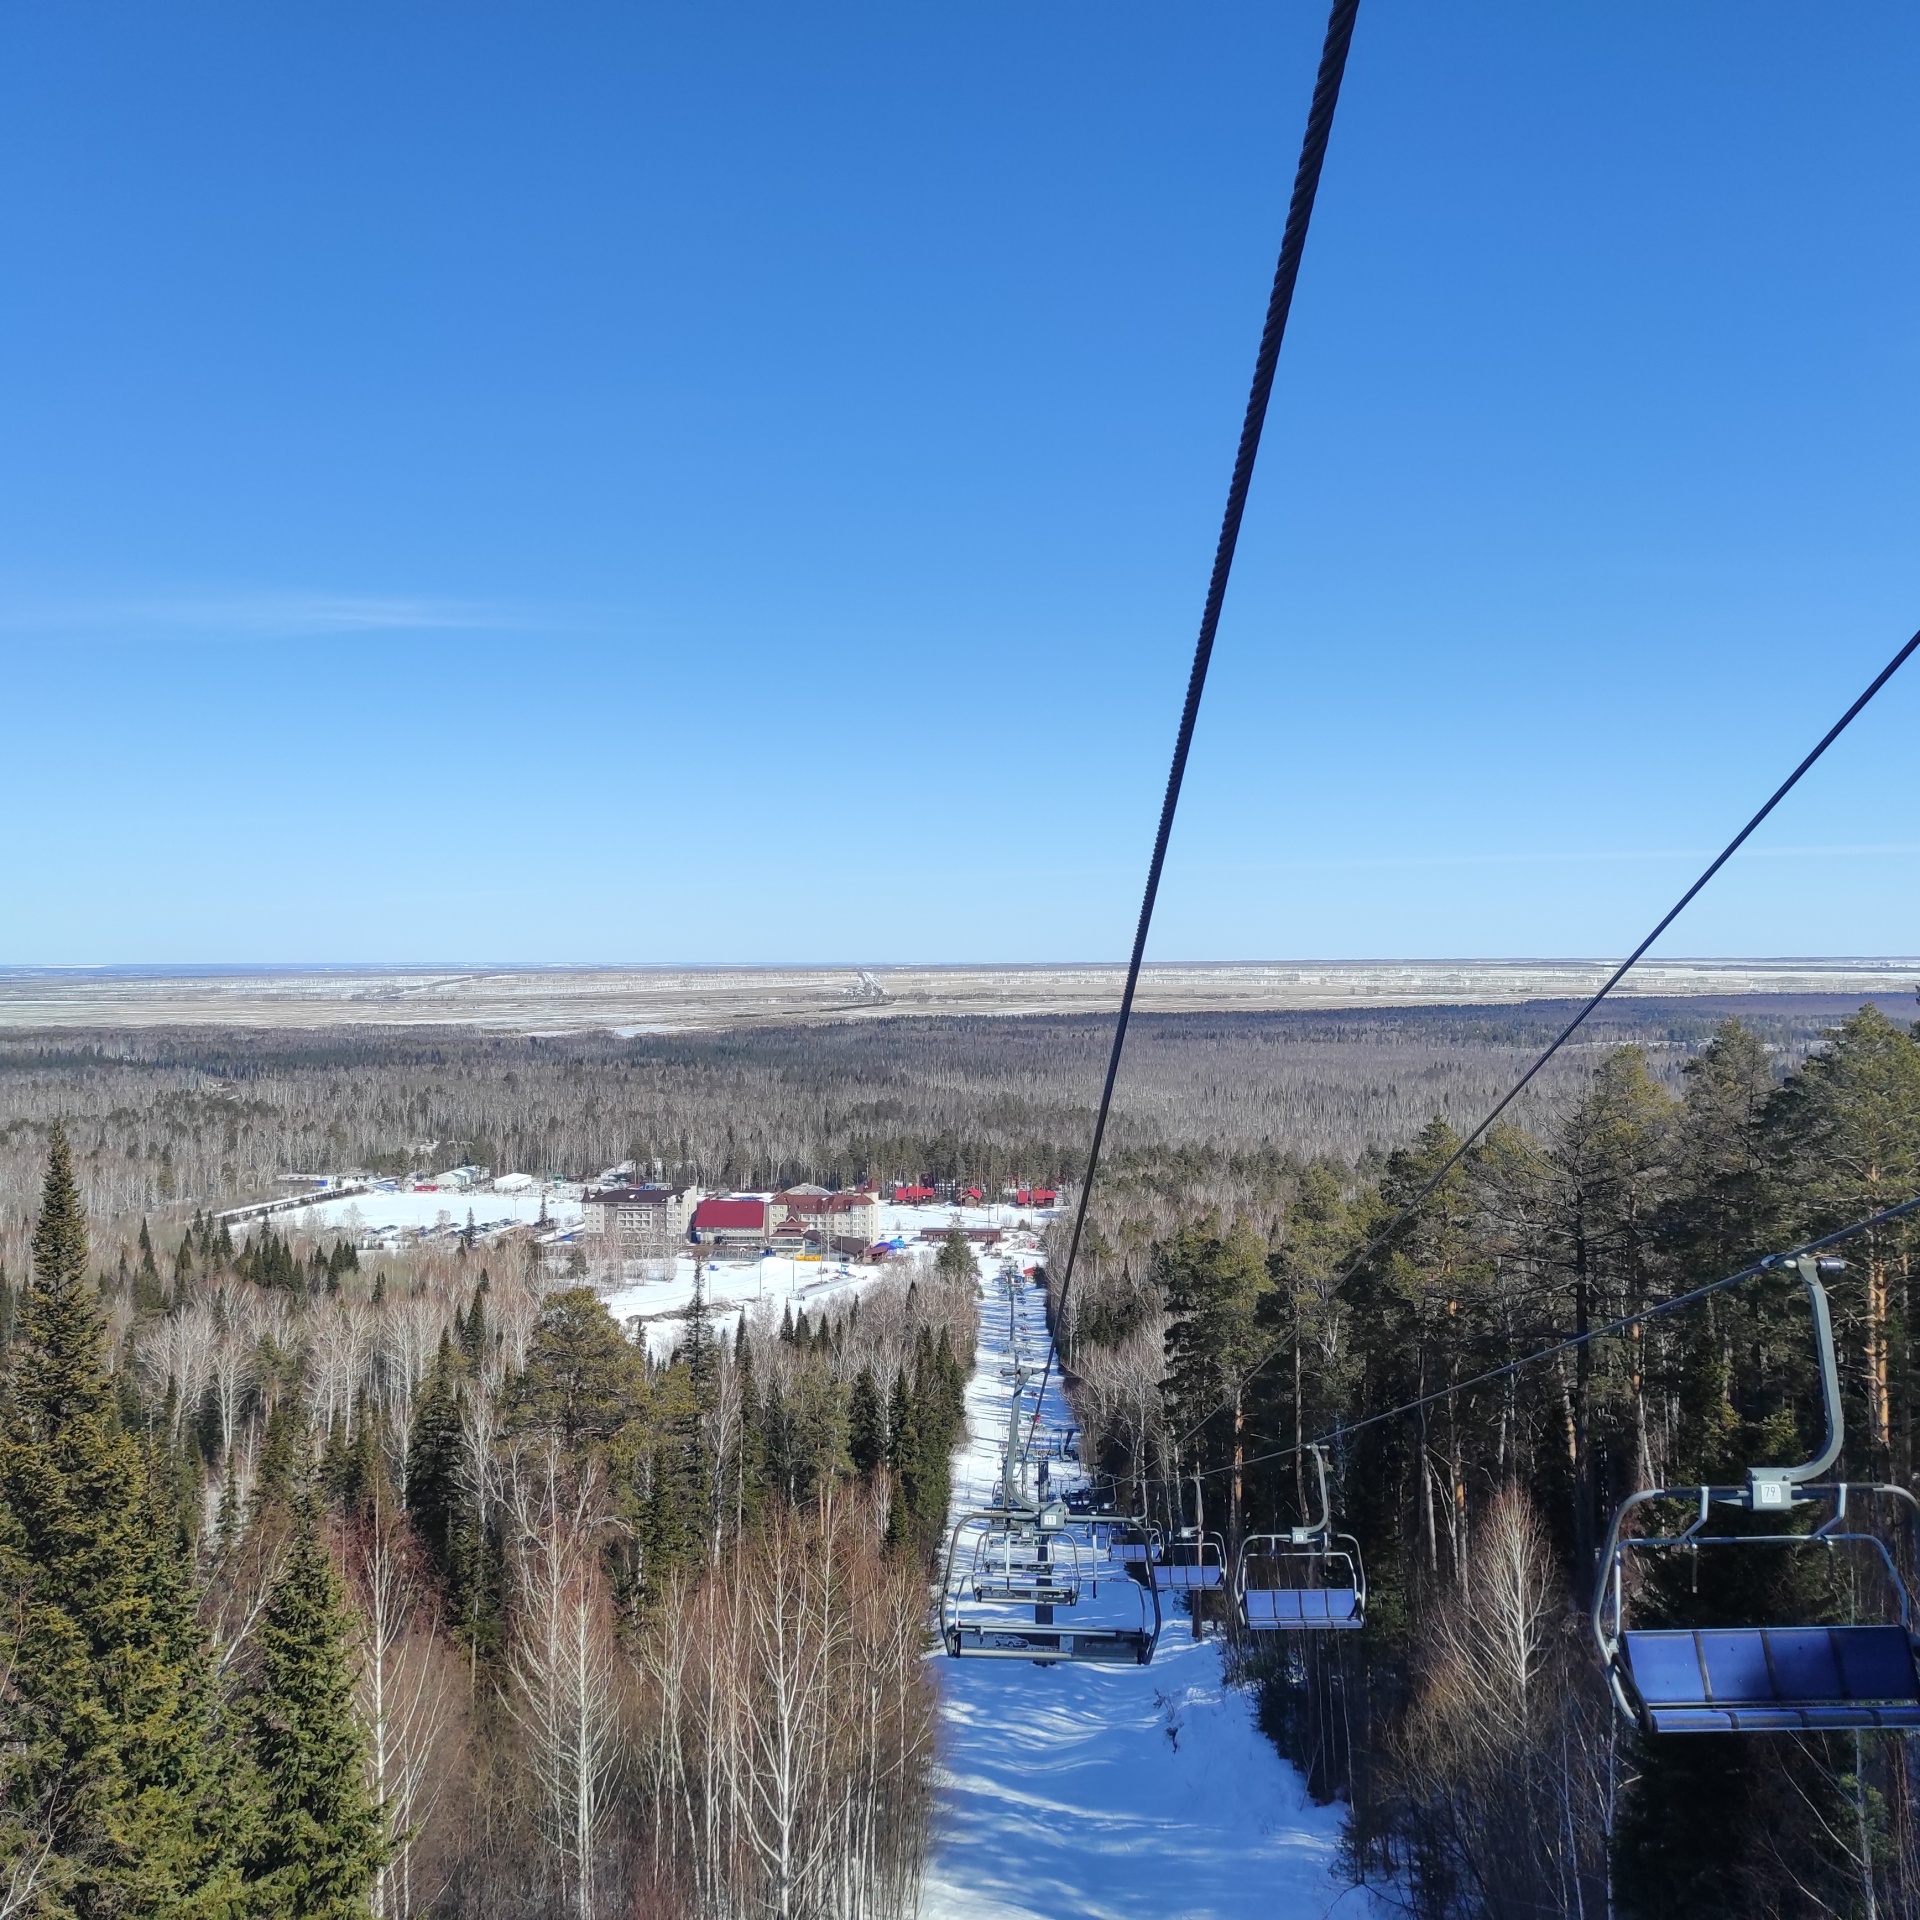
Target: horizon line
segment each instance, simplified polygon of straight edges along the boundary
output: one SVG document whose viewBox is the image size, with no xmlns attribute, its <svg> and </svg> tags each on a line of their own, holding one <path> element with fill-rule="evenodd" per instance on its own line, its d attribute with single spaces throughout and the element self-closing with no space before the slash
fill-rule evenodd
<svg viewBox="0 0 1920 1920">
<path fill-rule="evenodd" d="M 1021 972 L 1126 970 L 1125 958 L 1108 958 L 1036 960 L 710 959 L 549 961 L 524 959 L 29 962 L 0 963 L 0 980 L 38 978 L 202 978 L 282 975 L 624 973 L 717 972 Z M 1163 958 L 1146 961 L 1142 970 L 1277 970 L 1400 967 L 1572 967 L 1617 965 L 1619 956 L 1605 954 L 1392 955 L 1242 959 Z M 1894 971 L 1920 968 L 1920 954 L 1729 954 L 1648 956 L 1639 966 L 1859 968 Z"/>
</svg>

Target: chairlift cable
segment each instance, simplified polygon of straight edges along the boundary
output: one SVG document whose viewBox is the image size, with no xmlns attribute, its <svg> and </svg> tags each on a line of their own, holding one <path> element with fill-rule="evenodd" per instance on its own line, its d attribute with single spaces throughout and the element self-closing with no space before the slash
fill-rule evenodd
<svg viewBox="0 0 1920 1920">
<path fill-rule="evenodd" d="M 1063 1315 L 1072 1282 L 1169 841 L 1243 516 L 1357 14 L 1359 0 L 1333 0 L 1230 484 L 1109 1058 L 1062 1277 L 1056 1320 Z M 1051 1342 L 1033 1417 L 1036 1427 L 1055 1360 Z"/>
<path fill-rule="evenodd" d="M 1201 1470 L 1201 1477 L 1210 1478 L 1301 1455 L 1314 1447 L 1330 1447 L 1354 1434 L 1483 1387 L 1596 1340 L 1615 1337 L 1643 1323 L 1686 1308 L 1765 1273 L 1789 1267 L 1798 1259 L 1833 1247 L 1872 1229 L 1920 1212 L 1919 1195 L 1788 1251 L 1769 1255 L 1729 1275 L 1625 1315 L 1579 1334 L 1568 1336 L 1530 1354 L 1386 1410 L 1345 1423 L 1310 1440 L 1246 1458 L 1237 1465 Z"/>
<path fill-rule="evenodd" d="M 1336 1286 L 1358 1271 L 1411 1221 L 1445 1179 L 1689 905 L 1778 806 L 1920 646 L 1919 631 L 1907 641 L 1837 721 L 1543 1051 L 1385 1227 L 1375 1234 L 1339 1275 Z M 1269 1348 L 1239 1379 L 1237 1393 L 1286 1348 L 1282 1342 Z M 1232 1404 L 1231 1398 L 1223 1401 L 1180 1437 L 1176 1445 L 1183 1446 Z"/>
</svg>

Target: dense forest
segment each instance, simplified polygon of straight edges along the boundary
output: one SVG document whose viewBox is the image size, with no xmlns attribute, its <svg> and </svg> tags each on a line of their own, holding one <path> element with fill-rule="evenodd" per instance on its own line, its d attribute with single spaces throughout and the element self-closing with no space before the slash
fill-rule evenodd
<svg viewBox="0 0 1920 1920">
<path fill-rule="evenodd" d="M 0 1571 L 9 1597 L 0 1914 L 875 1915 L 913 1911 L 928 1828 L 932 1731 L 925 1602 L 975 1332 L 972 1256 L 960 1242 L 809 1323 L 685 1321 L 672 1352 L 649 1353 L 526 1244 L 435 1244 L 400 1259 L 222 1226 L 213 1211 L 303 1167 L 455 1160 L 578 1174 L 629 1156 L 719 1183 L 909 1175 L 1062 1178 L 1078 1168 L 1108 1030 L 1096 1022 L 1029 1020 L 552 1043 L 456 1036 L 67 1036 L 0 1043 Z M 1371 1259 L 1357 1256 L 1562 1016 L 1555 1007 L 1144 1022 L 1062 1338 L 1090 1450 L 1159 1521 L 1243 1532 L 1301 1516 L 1293 1445 L 1656 1301 L 1920 1188 L 1920 1052 L 1902 1010 L 1757 1003 L 1737 1022 L 1701 1005 L 1627 1005 Z M 1655 1750 L 1610 1714 L 1580 1616 L 1598 1527 L 1624 1491 L 1796 1456 L 1817 1420 L 1805 1306 L 1793 1282 L 1773 1278 L 1333 1445 L 1342 1522 L 1364 1542 L 1374 1599 L 1365 1633 L 1289 1656 L 1230 1648 L 1273 1736 L 1323 1797 L 1346 1803 L 1351 1869 L 1425 1915 L 1883 1915 L 1920 1910 L 1920 1813 L 1907 1746 L 1892 1738 L 1692 1739 Z M 1910 1481 L 1916 1383 L 1909 1314 L 1910 1232 L 1858 1242 L 1833 1288 L 1845 1362 L 1851 1473 Z M 1705 1565 L 1636 1596 L 1650 1619 L 1722 1603 L 1825 1610 L 1874 1599 L 1822 1574 L 1788 1590 L 1727 1595 Z"/>
<path fill-rule="evenodd" d="M 579 1178 L 627 1160 L 716 1189 L 912 1178 L 1059 1184 L 1079 1177 L 1112 1023 L 1102 1018 L 904 1019 L 703 1035 L 513 1037 L 444 1029 L 293 1032 L 0 1033 L 0 1263 L 20 1271 L 52 1122 L 66 1122 L 84 1197 L 98 1229 L 130 1241 L 141 1220 L 266 1198 L 280 1174 L 353 1168 L 393 1174 L 475 1160 L 496 1170 Z M 1436 1114 L 1462 1127 L 1483 1112 L 1570 1009 L 1540 1005 L 1309 1014 L 1143 1016 L 1135 1020 L 1109 1147 L 1113 1165 L 1158 1177 L 1175 1157 L 1189 1181 L 1217 1175 L 1235 1191 L 1302 1158 L 1354 1162 L 1404 1144 Z M 1645 1000 L 1602 1009 L 1590 1036 L 1570 1048 L 1525 1113 L 1546 1116 L 1577 1090 L 1610 1043 L 1639 1041 L 1664 1082 L 1709 1034 L 1717 1016 L 1710 1002 Z M 1749 1004 L 1757 1033 L 1790 1064 L 1846 1004 L 1783 998 Z"/>
<path fill-rule="evenodd" d="M 717 1329 L 691 1311 L 670 1357 L 652 1362 L 590 1291 L 534 1270 L 524 1243 L 490 1267 L 462 1250 L 364 1271 L 352 1247 L 293 1249 L 266 1229 L 239 1244 L 203 1212 L 169 1248 L 143 1227 L 136 1260 L 95 1266 L 66 1138 L 55 1130 L 22 1283 L 10 1291 L 0 1443 L 0 1580 L 8 1605 L 0 1700 L 0 1914 L 296 1916 L 707 1914 L 882 1916 L 914 1912 L 926 1834 L 931 1702 L 923 1654 L 927 1562 L 942 1525 L 974 1334 L 975 1261 L 963 1239 L 835 1312 Z"/>
<path fill-rule="evenodd" d="M 1341 1524 L 1362 1542 L 1372 1595 L 1366 1631 L 1303 1648 L 1240 1650 L 1270 1728 L 1323 1796 L 1346 1798 L 1354 1872 L 1395 1882 L 1420 1915 L 1871 1916 L 1920 1913 L 1920 1781 L 1912 1741 L 1893 1734 L 1638 1738 L 1610 1709 L 1584 1622 L 1599 1536 L 1614 1503 L 1639 1486 L 1741 1480 L 1748 1465 L 1807 1458 L 1821 1427 L 1806 1297 L 1792 1273 L 1772 1276 L 1333 1441 Z M 1748 1026 L 1729 1019 L 1665 1086 L 1641 1046 L 1614 1049 L 1549 1128 L 1494 1130 L 1385 1246 L 1365 1250 L 1459 1143 L 1438 1118 L 1370 1175 L 1326 1161 L 1198 1207 L 1190 1189 L 1140 1169 L 1102 1187 L 1063 1335 L 1077 1405 L 1105 1468 L 1164 1525 L 1199 1522 L 1232 1538 L 1307 1517 L 1299 1441 L 1350 1427 L 1920 1193 L 1920 1041 L 1872 1006 L 1859 1011 L 1788 1072 Z M 1912 1307 L 1916 1229 L 1905 1221 L 1853 1240 L 1831 1289 L 1843 1371 L 1849 1477 L 1912 1485 L 1920 1379 Z M 1634 1598 L 1648 1621 L 1872 1618 L 1889 1597 L 1837 1554 L 1729 1552 L 1648 1569 Z M 1910 1581 L 1912 1539 L 1895 1532 L 1890 1545 Z"/>
</svg>

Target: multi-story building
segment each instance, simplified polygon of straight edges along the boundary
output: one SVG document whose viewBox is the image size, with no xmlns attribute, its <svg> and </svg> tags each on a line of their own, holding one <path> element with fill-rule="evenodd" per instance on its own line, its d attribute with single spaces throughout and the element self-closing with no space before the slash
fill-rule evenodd
<svg viewBox="0 0 1920 1920">
<path fill-rule="evenodd" d="M 717 1196 L 700 1200 L 692 1212 L 691 1225 L 694 1238 L 703 1244 L 719 1246 L 765 1246 L 776 1223 L 773 1208 L 766 1199 L 755 1196 Z"/>
<path fill-rule="evenodd" d="M 879 1211 L 877 1195 L 866 1189 L 834 1192 L 812 1185 L 803 1185 L 775 1194 L 773 1204 L 777 1221 L 793 1220 L 839 1252 L 854 1253 L 863 1251 L 879 1237 Z"/>
<path fill-rule="evenodd" d="M 583 1196 L 583 1230 L 592 1237 L 614 1236 L 625 1247 L 639 1251 L 657 1251 L 686 1240 L 691 1217 L 701 1201 L 700 1189 L 689 1187 L 675 1188 L 660 1184 L 590 1189 Z"/>
</svg>

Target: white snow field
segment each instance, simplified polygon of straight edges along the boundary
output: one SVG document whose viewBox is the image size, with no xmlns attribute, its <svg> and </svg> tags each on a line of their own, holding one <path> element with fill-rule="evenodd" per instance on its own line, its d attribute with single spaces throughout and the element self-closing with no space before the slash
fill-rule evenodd
<svg viewBox="0 0 1920 1920">
<path fill-rule="evenodd" d="M 583 1214 L 578 1187 L 561 1192 L 547 1189 L 505 1193 L 480 1188 L 470 1192 L 406 1188 L 395 1181 L 337 1199 L 317 1198 L 311 1205 L 287 1210 L 274 1224 L 282 1230 L 314 1234 L 343 1234 L 358 1240 L 376 1235 L 384 1237 L 463 1228 L 471 1216 L 480 1234 L 539 1221 L 544 1203 L 548 1222 L 556 1228 L 577 1228 Z"/>
<path fill-rule="evenodd" d="M 880 1209 L 881 1239 L 900 1246 L 902 1258 L 881 1264 L 843 1257 L 797 1258 L 769 1254 L 716 1258 L 709 1248 L 702 1280 L 712 1325 L 724 1332 L 741 1312 L 778 1319 L 784 1310 L 817 1312 L 822 1304 L 843 1299 L 886 1277 L 906 1278 L 935 1259 L 939 1243 L 918 1238 L 923 1232 L 942 1233 L 948 1229 L 999 1227 L 1006 1236 L 1001 1244 L 1020 1248 L 1027 1259 L 1039 1241 L 1031 1223 L 1049 1216 L 1006 1206 L 919 1208 L 883 1204 Z M 691 1252 L 677 1254 L 670 1274 L 609 1290 L 604 1299 L 613 1316 L 645 1340 L 654 1358 L 665 1359 L 682 1335 L 685 1314 L 695 1291 L 695 1260 Z"/>
<path fill-rule="evenodd" d="M 940 1691 L 938 1805 L 922 1909 L 929 1920 L 1291 1920 L 1362 1920 L 1374 1911 L 1367 1892 L 1342 1883 L 1335 1864 L 1341 1810 L 1313 1806 L 1299 1777 L 1257 1729 L 1250 1695 L 1224 1684 L 1217 1641 L 1193 1642 L 1187 1615 L 1171 1599 L 1157 1653 L 1148 1668 L 933 1657 Z M 991 1277 L 983 1281 L 981 1342 L 968 1397 L 969 1441 L 954 1460 L 954 1512 L 983 1503 L 997 1483 L 1008 1415 L 1008 1387 L 999 1375 L 1009 1351 L 1006 1288 Z M 1043 1362 L 1049 1345 L 1040 1290 L 1028 1285 L 1018 1298 L 1023 1352 Z M 1058 1380 L 1049 1387 L 1041 1428 L 1072 1423 Z"/>
</svg>

